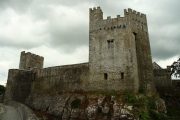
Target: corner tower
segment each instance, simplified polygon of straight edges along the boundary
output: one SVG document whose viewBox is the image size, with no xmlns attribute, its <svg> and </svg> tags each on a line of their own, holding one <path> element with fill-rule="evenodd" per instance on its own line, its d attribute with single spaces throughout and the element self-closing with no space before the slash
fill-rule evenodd
<svg viewBox="0 0 180 120">
<path fill-rule="evenodd" d="M 43 68 L 43 64 L 44 58 L 38 55 L 33 54 L 29 52 L 25 53 L 25 51 L 22 51 L 21 54 L 20 58 L 19 69 L 24 69 L 39 68 Z"/>
<path fill-rule="evenodd" d="M 146 86 L 144 81 L 148 81 L 152 80 L 152 63 L 150 49 L 148 34 L 147 23 L 145 15 L 130 9 L 124 11 L 124 18 L 119 15 L 115 18 L 107 17 L 107 19 L 103 19 L 103 13 L 100 7 L 89 9 L 89 24 L 89 55 L 90 77 L 90 84 L 98 89 L 107 90 L 120 90 L 118 91 L 131 90 L 136 92 L 142 87 Z"/>
</svg>

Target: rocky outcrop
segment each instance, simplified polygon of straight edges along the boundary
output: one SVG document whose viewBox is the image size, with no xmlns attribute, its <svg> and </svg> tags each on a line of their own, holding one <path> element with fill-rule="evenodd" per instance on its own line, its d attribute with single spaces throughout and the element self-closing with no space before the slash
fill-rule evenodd
<svg viewBox="0 0 180 120">
<path fill-rule="evenodd" d="M 167 113 L 165 102 L 162 98 L 160 98 L 156 100 L 155 103 L 157 111 L 161 113 Z"/>
<path fill-rule="evenodd" d="M 126 120 L 126 119 L 130 120 L 134 120 L 135 119 L 133 113 L 133 106 L 129 106 L 125 104 L 113 96 L 93 95 L 82 95 L 76 94 L 70 95 L 72 94 L 54 95 L 48 95 L 44 96 L 35 94 L 37 95 L 32 95 L 28 98 L 27 103 L 30 107 L 34 108 L 35 110 L 44 112 L 54 117 L 54 119 L 71 120 L 115 120 L 122 119 Z"/>
</svg>

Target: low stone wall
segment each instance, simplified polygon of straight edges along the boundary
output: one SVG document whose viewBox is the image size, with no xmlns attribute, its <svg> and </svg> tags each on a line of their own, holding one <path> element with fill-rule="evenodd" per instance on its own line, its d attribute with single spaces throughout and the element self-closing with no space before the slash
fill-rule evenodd
<svg viewBox="0 0 180 120">
<path fill-rule="evenodd" d="M 168 88 L 172 87 L 172 83 L 170 73 L 170 71 L 166 69 L 154 69 L 154 80 L 156 88 L 160 89 L 164 88 Z"/>
</svg>

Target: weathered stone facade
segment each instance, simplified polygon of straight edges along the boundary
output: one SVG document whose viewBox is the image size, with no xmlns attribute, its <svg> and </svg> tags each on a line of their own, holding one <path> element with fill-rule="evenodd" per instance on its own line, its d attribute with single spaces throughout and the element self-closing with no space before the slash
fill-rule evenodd
<svg viewBox="0 0 180 120">
<path fill-rule="evenodd" d="M 152 82 L 153 77 L 151 56 L 147 24 L 146 15 L 135 11 L 131 9 L 124 10 L 124 18 L 119 15 L 115 18 L 107 17 L 107 19 L 103 19 L 103 13 L 100 7 L 96 8 L 90 9 L 90 18 L 89 41 L 89 54 L 90 82 L 95 86 L 97 81 L 101 86 L 107 86 L 107 90 L 113 89 L 122 91 L 123 90 L 131 90 L 137 92 L 141 88 L 147 88 Z"/>
<path fill-rule="evenodd" d="M 153 73 L 151 56 L 147 24 L 146 15 L 140 13 L 130 9 L 124 11 L 124 17 L 117 16 L 117 18 L 111 18 L 103 19 L 103 13 L 100 7 L 90 9 L 89 14 L 90 19 L 89 38 L 89 63 L 62 66 L 43 68 L 43 62 L 44 58 L 34 54 L 22 52 L 21 55 L 19 69 L 11 69 L 9 73 L 7 85 L 7 89 L 5 99 L 13 99 L 22 102 L 24 102 L 28 96 L 37 93 L 39 94 L 73 92 L 79 91 L 77 92 L 111 91 L 121 92 L 128 91 L 132 92 L 137 93 L 139 89 L 151 89 L 152 87 Z M 14 95 L 14 90 L 19 90 L 18 95 Z"/>
<path fill-rule="evenodd" d="M 157 88 L 162 89 L 163 88 L 167 89 L 171 87 L 172 87 L 172 82 L 170 72 L 171 74 L 171 71 L 167 69 L 154 69 L 154 79 L 156 87 Z"/>
<path fill-rule="evenodd" d="M 44 58 L 40 56 L 33 54 L 29 52 L 25 53 L 25 51 L 22 51 L 21 54 L 20 58 L 19 69 L 24 69 L 39 68 L 43 68 L 43 64 Z"/>
</svg>

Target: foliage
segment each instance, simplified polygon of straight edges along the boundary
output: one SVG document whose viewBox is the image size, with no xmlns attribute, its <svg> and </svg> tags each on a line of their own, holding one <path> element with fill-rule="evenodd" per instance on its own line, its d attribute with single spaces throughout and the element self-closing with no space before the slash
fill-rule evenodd
<svg viewBox="0 0 180 120">
<path fill-rule="evenodd" d="M 142 94 L 135 95 L 129 92 L 126 92 L 124 95 L 124 101 L 133 105 L 135 109 L 134 114 L 137 117 L 135 118 L 139 118 L 139 120 L 160 120 L 164 119 L 162 120 L 167 120 L 167 116 L 165 114 L 161 113 L 155 112 L 156 110 L 156 106 L 155 102 L 158 97 L 159 96 L 154 96 L 148 97 L 150 96 L 144 96 L 146 95 Z"/>
<path fill-rule="evenodd" d="M 110 90 L 108 91 L 96 91 L 91 93 L 94 94 L 99 95 L 110 96 L 118 96 L 118 92 L 114 90 Z M 90 92 L 89 91 L 89 93 L 90 93 Z"/>
<path fill-rule="evenodd" d="M 167 116 L 165 114 L 156 112 L 157 111 L 151 110 L 149 111 L 151 119 L 154 120 L 168 120 Z"/>
<path fill-rule="evenodd" d="M 139 120 L 150 120 L 150 117 L 148 111 L 143 111 L 141 112 L 140 112 L 139 116 Z"/>
<path fill-rule="evenodd" d="M 4 94 L 5 92 L 5 87 L 2 85 L 0 85 L 0 95 Z"/>
<path fill-rule="evenodd" d="M 174 63 L 170 66 L 171 68 L 171 75 L 173 75 L 177 78 L 180 78 L 180 57 L 177 61 L 173 62 Z"/>
<path fill-rule="evenodd" d="M 127 93 L 126 91 L 123 97 L 124 101 L 130 103 L 135 103 L 137 100 L 135 95 L 130 92 L 127 91 Z"/>
</svg>

